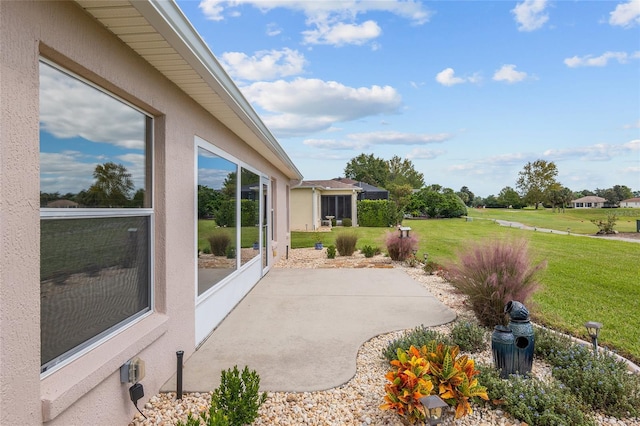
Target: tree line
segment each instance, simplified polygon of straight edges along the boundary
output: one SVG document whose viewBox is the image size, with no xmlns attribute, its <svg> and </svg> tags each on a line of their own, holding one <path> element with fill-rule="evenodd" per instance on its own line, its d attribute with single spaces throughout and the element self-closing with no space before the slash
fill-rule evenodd
<svg viewBox="0 0 640 426">
<path fill-rule="evenodd" d="M 395 156 L 386 161 L 373 155 L 363 153 L 350 160 L 344 169 L 345 177 L 387 189 L 391 200 L 401 212 L 413 214 L 417 213 L 431 217 L 453 217 L 461 215 L 458 200 L 466 207 L 509 207 L 518 209 L 533 205 L 537 209 L 541 206 L 562 210 L 570 205 L 571 201 L 589 195 L 594 195 L 607 199 L 605 206 L 618 207 L 621 201 L 640 195 L 640 191 L 634 192 L 625 185 L 616 185 L 611 188 L 590 190 L 573 191 L 557 181 L 558 169 L 554 162 L 540 159 L 526 164 L 519 173 L 514 187 L 506 186 L 496 195 L 490 195 L 485 198 L 477 196 L 466 186 L 457 191 L 437 185 L 425 186 L 423 174 L 417 171 L 411 161 Z"/>
</svg>

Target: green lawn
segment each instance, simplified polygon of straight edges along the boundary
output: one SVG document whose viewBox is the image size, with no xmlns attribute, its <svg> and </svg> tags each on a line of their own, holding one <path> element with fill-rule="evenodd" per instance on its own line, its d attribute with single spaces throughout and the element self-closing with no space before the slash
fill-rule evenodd
<svg viewBox="0 0 640 426">
<path fill-rule="evenodd" d="M 502 227 L 489 220 L 444 219 L 440 220 L 406 220 L 403 225 L 412 227 L 412 232 L 419 237 L 419 260 L 427 251 L 430 260 L 445 263 L 455 258 L 457 251 L 477 240 L 515 236 L 527 239 L 537 260 L 547 260 L 548 266 L 542 276 L 543 289 L 534 296 L 534 305 L 529 308 L 537 322 L 546 324 L 555 329 L 568 332 L 586 339 L 586 331 L 582 325 L 588 321 L 598 321 L 604 324 L 600 340 L 601 344 L 609 346 L 636 361 L 640 362 L 640 340 L 637 335 L 640 328 L 640 265 L 640 243 L 635 243 L 563 234 L 552 234 Z M 367 244 L 384 248 L 384 234 L 391 230 L 382 228 L 353 228 L 359 236 L 357 247 Z M 547 228 L 555 228 L 560 221 L 547 212 L 523 210 L 520 222 Z M 292 232 L 292 248 L 313 246 L 314 240 L 312 233 Z M 346 229 L 336 228 L 332 232 L 322 234 L 324 245 L 333 244 L 336 233 Z M 490 212 L 505 215 L 497 218 L 511 220 L 508 214 L 519 215 L 513 211 L 490 210 Z M 550 222 L 528 223 L 529 218 L 550 217 Z M 588 217 L 580 211 L 570 224 Z M 640 210 L 635 209 L 633 213 L 638 214 Z"/>
<path fill-rule="evenodd" d="M 525 209 L 521 210 L 507 209 L 482 209 L 468 208 L 468 215 L 475 218 L 498 219 L 519 222 L 529 226 L 565 231 L 569 228 L 572 233 L 589 234 L 594 234 L 599 230 L 590 220 L 606 219 L 608 213 L 615 213 L 618 217 L 615 229 L 621 232 L 636 232 L 636 220 L 640 220 L 640 209 L 623 208 L 617 209 L 566 209 L 564 213 L 554 212 L 550 209 Z"/>
</svg>

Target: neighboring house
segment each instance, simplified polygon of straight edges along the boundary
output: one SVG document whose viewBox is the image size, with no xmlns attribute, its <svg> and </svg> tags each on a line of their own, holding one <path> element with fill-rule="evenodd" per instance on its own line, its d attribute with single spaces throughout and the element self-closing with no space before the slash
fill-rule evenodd
<svg viewBox="0 0 640 426">
<path fill-rule="evenodd" d="M 173 1 L 142 0 L 80 1 L 0 1 L 0 216 L 0 425 L 127 425 L 137 412 L 129 396 L 130 383 L 121 383 L 120 367 L 136 356 L 145 362 L 144 396 L 137 404 L 142 407 L 176 371 L 176 351 L 183 350 L 185 360 L 262 277 L 288 246 L 289 189 L 303 180 L 301 174 Z M 139 203 L 136 208 L 111 208 L 107 205 L 84 208 L 40 207 L 39 193 L 77 193 L 92 186 L 94 169 L 110 160 L 121 164 L 130 175 Z M 211 195 L 223 194 L 228 216 L 232 247 L 237 253 L 220 268 L 212 268 L 196 253 L 207 235 L 198 235 L 198 185 L 208 187 Z M 250 217 L 259 217 L 258 226 L 240 226 L 240 204 L 255 208 Z M 241 246 L 241 241 L 259 242 L 259 250 Z M 255 203 L 240 203 L 248 197 Z"/>
<path fill-rule="evenodd" d="M 640 197 L 635 197 L 630 199 L 622 200 L 620 203 L 620 207 L 633 208 L 640 208 Z"/>
<path fill-rule="evenodd" d="M 607 200 L 604 198 L 596 196 L 587 196 L 571 201 L 572 208 L 603 208 Z"/>
<path fill-rule="evenodd" d="M 389 193 L 386 189 L 377 187 L 364 182 L 358 181 L 352 179 L 346 178 L 334 178 L 333 180 L 353 185 L 362 189 L 362 191 L 358 193 L 358 201 L 365 200 L 389 200 Z"/>
<path fill-rule="evenodd" d="M 325 224 L 332 218 L 339 222 L 346 218 L 352 219 L 353 226 L 357 226 L 357 200 L 362 188 L 352 184 L 334 180 L 312 180 L 301 182 L 298 186 L 291 188 L 291 230 L 314 230 Z"/>
</svg>

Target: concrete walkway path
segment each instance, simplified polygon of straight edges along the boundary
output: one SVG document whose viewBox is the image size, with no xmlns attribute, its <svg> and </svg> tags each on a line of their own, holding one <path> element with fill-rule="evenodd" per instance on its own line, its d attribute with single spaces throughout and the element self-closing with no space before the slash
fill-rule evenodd
<svg viewBox="0 0 640 426">
<path fill-rule="evenodd" d="M 350 380 L 356 373 L 356 356 L 360 346 L 369 339 L 383 333 L 415 327 L 419 325 L 434 326 L 452 322 L 457 315 L 436 299 L 421 285 L 400 269 L 346 269 L 272 269 L 236 307 L 194 354 L 186 361 L 183 376 L 183 391 L 188 392 L 210 391 L 218 387 L 221 371 L 237 365 L 240 370 L 246 365 L 260 373 L 262 391 L 313 391 L 333 388 Z M 176 379 L 175 374 L 163 387 L 162 391 L 176 391 Z"/>
<path fill-rule="evenodd" d="M 617 241 L 623 241 L 627 242 L 640 243 L 640 239 L 629 238 L 613 236 L 601 235 L 594 235 L 571 233 L 570 230 L 564 231 L 555 230 L 551 229 L 528 226 L 518 222 L 495 219 L 495 222 L 502 226 L 534 231 L 549 233 L 554 233 L 562 235 L 562 234 L 582 237 L 586 237 L 602 239 L 609 239 Z M 494 220 L 492 219 L 486 219 L 489 220 Z"/>
</svg>

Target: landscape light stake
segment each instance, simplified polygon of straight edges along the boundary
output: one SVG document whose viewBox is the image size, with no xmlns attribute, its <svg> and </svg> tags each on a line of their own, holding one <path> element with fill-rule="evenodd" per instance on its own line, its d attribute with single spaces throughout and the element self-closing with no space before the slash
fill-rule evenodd
<svg viewBox="0 0 640 426">
<path fill-rule="evenodd" d="M 428 261 L 428 253 L 424 253 L 423 256 L 425 265 Z"/>
<path fill-rule="evenodd" d="M 602 327 L 602 323 L 590 321 L 584 324 L 587 329 L 588 333 L 592 340 L 594 355 L 597 356 L 598 354 L 598 345 L 597 340 L 599 332 Z"/>
<path fill-rule="evenodd" d="M 420 398 L 420 402 L 421 402 L 425 409 L 425 425 L 435 426 L 442 423 L 443 409 L 449 405 L 437 395 L 431 395 Z"/>
</svg>

